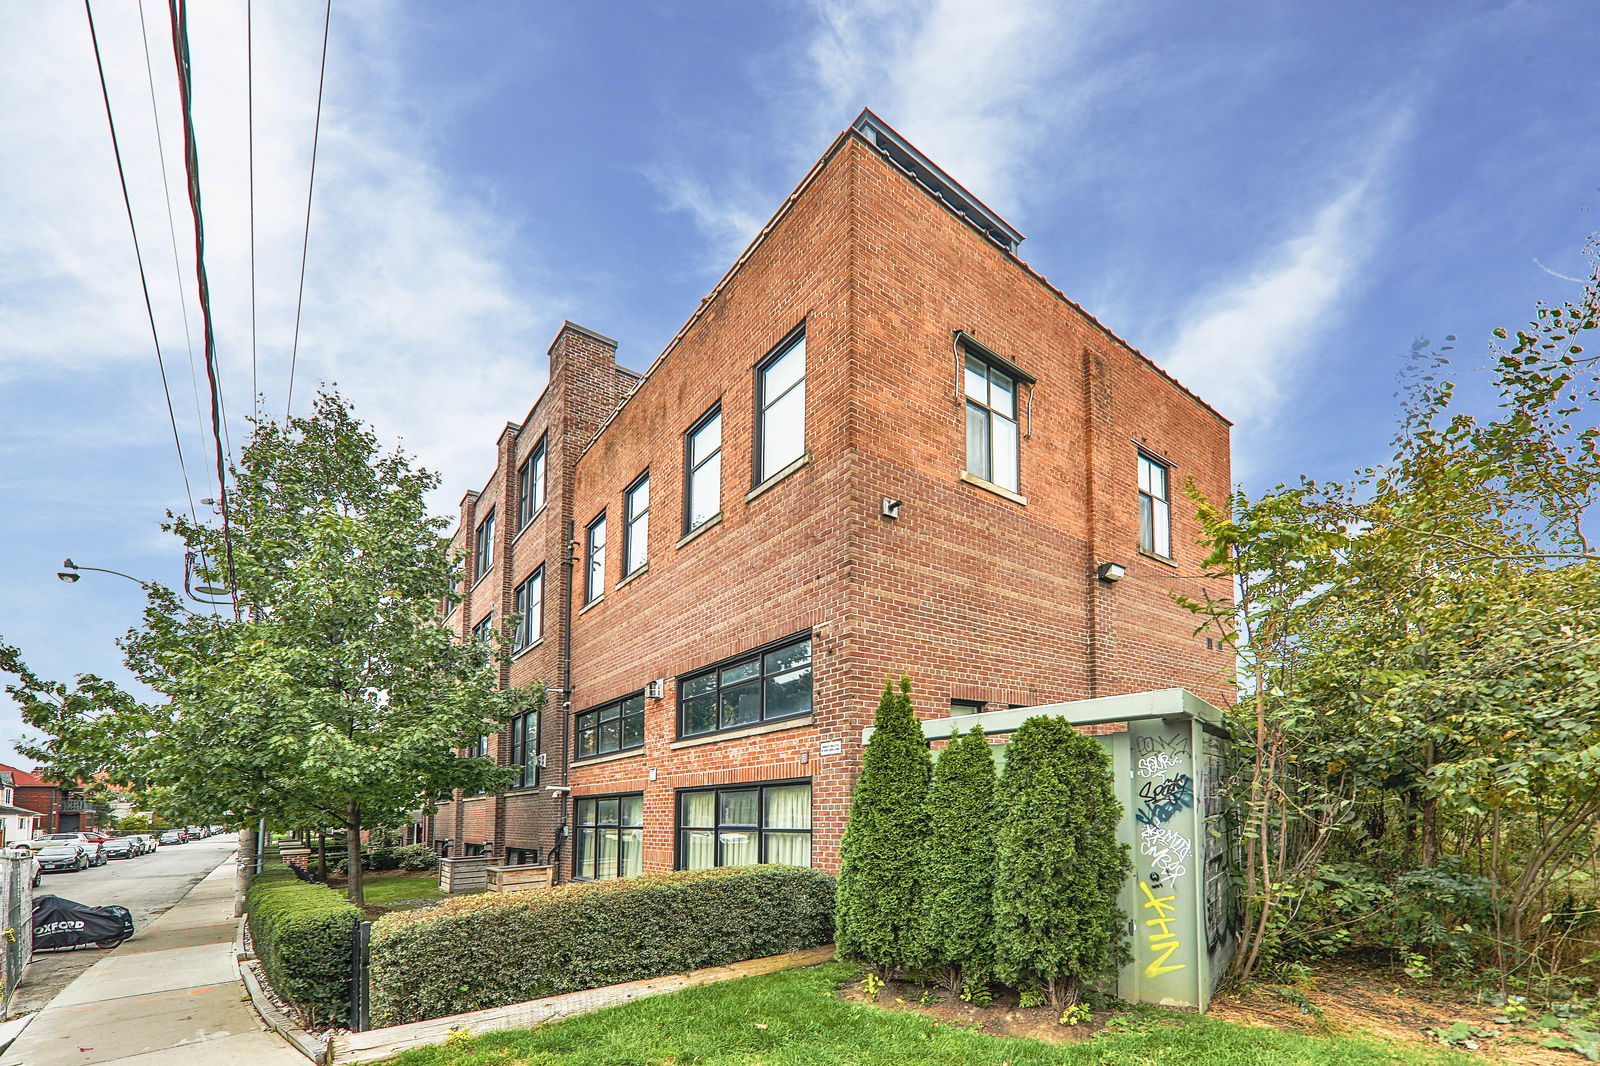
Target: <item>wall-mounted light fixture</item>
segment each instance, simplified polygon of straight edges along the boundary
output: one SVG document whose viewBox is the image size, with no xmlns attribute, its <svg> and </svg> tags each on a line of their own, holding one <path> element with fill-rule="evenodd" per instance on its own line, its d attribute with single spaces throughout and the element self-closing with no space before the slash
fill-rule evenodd
<svg viewBox="0 0 1600 1066">
<path fill-rule="evenodd" d="M 881 508 L 880 513 L 883 518 L 890 519 L 898 519 L 902 505 L 902 500 L 889 497 L 883 497 L 881 501 Z"/>
<path fill-rule="evenodd" d="M 1100 565 L 1097 569 L 1096 573 L 1099 580 L 1108 583 L 1114 583 L 1123 579 L 1126 574 L 1126 568 L 1123 564 L 1108 562 Z"/>
</svg>

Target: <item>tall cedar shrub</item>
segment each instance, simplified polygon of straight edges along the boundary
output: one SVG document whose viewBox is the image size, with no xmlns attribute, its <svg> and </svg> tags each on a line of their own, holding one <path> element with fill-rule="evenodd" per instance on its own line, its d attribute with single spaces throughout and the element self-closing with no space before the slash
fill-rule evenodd
<svg viewBox="0 0 1600 1066">
<path fill-rule="evenodd" d="M 954 736 L 935 764 L 926 802 L 926 821 L 920 877 L 920 943 L 927 952 L 927 963 L 953 992 L 966 983 L 981 983 L 992 969 L 993 888 L 996 853 L 995 770 L 990 746 L 981 728 L 975 726 L 970 733 Z"/>
<path fill-rule="evenodd" d="M 847 825 L 842 842 L 836 918 L 836 944 L 841 957 L 861 959 L 885 973 L 918 968 L 926 962 L 926 953 L 917 941 L 921 926 L 917 906 L 919 869 L 926 835 L 925 800 L 932 769 L 927 745 L 912 709 L 909 678 L 902 677 L 898 687 L 887 681 L 875 718 L 874 733 L 864 752 L 862 772 L 854 791 Z"/>
<path fill-rule="evenodd" d="M 996 977 L 1013 986 L 1036 985 L 1057 1008 L 1078 1002 L 1086 988 L 1113 976 L 1126 957 L 1125 918 L 1116 901 L 1132 864 L 1115 834 L 1124 810 L 1115 797 L 1109 757 L 1100 744 L 1059 718 L 1036 717 L 1026 720 L 1011 738 L 1001 781 L 994 897 Z"/>
</svg>

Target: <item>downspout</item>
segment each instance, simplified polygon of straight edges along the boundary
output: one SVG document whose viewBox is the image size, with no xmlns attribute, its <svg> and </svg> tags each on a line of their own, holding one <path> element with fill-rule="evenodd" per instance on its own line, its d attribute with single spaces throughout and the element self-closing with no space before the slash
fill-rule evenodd
<svg viewBox="0 0 1600 1066">
<path fill-rule="evenodd" d="M 552 848 L 551 881 L 552 885 L 563 883 L 562 870 L 566 844 L 571 833 L 568 817 L 570 794 L 570 736 L 572 712 L 571 695 L 573 681 L 572 656 L 573 595 L 575 591 L 576 546 L 574 520 L 568 519 L 566 523 L 564 552 L 565 586 L 563 598 L 560 658 L 561 682 L 559 709 L 561 716 L 560 784 L 564 790 L 555 794 L 558 823 L 556 840 Z"/>
</svg>

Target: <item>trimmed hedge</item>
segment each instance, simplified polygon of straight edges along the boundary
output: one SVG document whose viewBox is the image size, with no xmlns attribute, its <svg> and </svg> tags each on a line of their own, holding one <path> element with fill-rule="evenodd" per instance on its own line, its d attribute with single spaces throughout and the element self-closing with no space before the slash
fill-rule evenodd
<svg viewBox="0 0 1600 1066">
<path fill-rule="evenodd" d="M 772 955 L 829 943 L 834 928 L 834 881 L 822 871 L 788 866 L 760 866 L 657 874 L 636 878 L 567 885 L 552 889 L 454 898 L 430 908 L 386 914 L 374 924 L 371 941 L 371 998 L 373 1026 L 387 1026 L 526 1001 L 542 997 Z"/>
<path fill-rule="evenodd" d="M 322 885 L 303 882 L 285 867 L 269 868 L 252 880 L 247 900 L 248 922 L 255 954 L 276 992 L 303 1012 L 314 1023 L 347 1021 L 352 980 L 352 942 L 356 923 L 364 919 L 363 913 L 336 891 Z"/>
</svg>

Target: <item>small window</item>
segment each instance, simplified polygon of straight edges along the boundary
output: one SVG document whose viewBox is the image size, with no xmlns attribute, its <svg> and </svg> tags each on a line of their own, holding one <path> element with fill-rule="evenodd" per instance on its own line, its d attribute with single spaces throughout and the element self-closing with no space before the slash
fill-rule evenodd
<svg viewBox="0 0 1600 1066">
<path fill-rule="evenodd" d="M 539 849 L 535 848 L 531 849 L 508 847 L 505 850 L 504 866 L 539 865 Z"/>
<path fill-rule="evenodd" d="M 605 554 L 606 518 L 603 511 L 587 528 L 585 603 L 592 603 L 601 596 L 605 588 Z"/>
<path fill-rule="evenodd" d="M 1171 558 L 1169 471 L 1167 466 L 1141 453 L 1138 458 L 1139 538 L 1140 550 L 1166 558 Z"/>
<path fill-rule="evenodd" d="M 624 558 L 624 576 L 633 575 L 648 563 L 648 535 L 650 500 L 649 474 L 647 470 L 625 493 L 625 520 L 623 554 Z"/>
<path fill-rule="evenodd" d="M 721 422 L 720 407 L 715 407 L 686 433 L 685 519 L 684 533 L 696 529 L 720 513 L 721 449 Z"/>
<path fill-rule="evenodd" d="M 484 643 L 490 643 L 493 638 L 493 612 L 491 611 L 484 616 L 472 629 L 473 639 Z"/>
<path fill-rule="evenodd" d="M 478 526 L 475 537 L 474 564 L 475 562 L 474 577 L 475 581 L 487 574 L 492 566 L 494 557 L 494 543 L 495 511 L 492 507 L 487 516 Z"/>
<path fill-rule="evenodd" d="M 986 705 L 983 701 L 960 699 L 951 699 L 951 716 L 961 716 L 982 713 Z"/>
<path fill-rule="evenodd" d="M 812 710 L 811 640 L 807 638 L 732 660 L 702 672 L 682 678 L 679 683 L 679 735 L 687 737 L 805 715 Z"/>
<path fill-rule="evenodd" d="M 477 738 L 477 739 L 469 750 L 469 756 L 473 758 L 488 758 L 488 737 L 485 735 Z"/>
<path fill-rule="evenodd" d="M 581 713 L 576 716 L 576 743 L 575 758 L 580 759 L 599 756 L 642 747 L 644 743 L 644 699 L 641 693 Z"/>
<path fill-rule="evenodd" d="M 811 827 L 812 785 L 807 782 L 679 792 L 678 805 L 678 868 L 692 869 L 771 863 L 811 866 Z"/>
<path fill-rule="evenodd" d="M 1013 492 L 1019 492 L 1019 439 L 1017 409 L 1018 380 L 1000 367 L 969 353 L 966 358 L 964 378 L 966 399 L 967 470 L 970 474 Z"/>
<path fill-rule="evenodd" d="M 539 745 L 537 713 L 525 712 L 512 717 L 510 724 L 510 765 L 518 771 L 512 787 L 520 789 L 536 787 L 539 783 L 538 749 Z"/>
<path fill-rule="evenodd" d="M 638 876 L 642 871 L 642 830 L 643 798 L 641 793 L 627 795 L 579 798 L 574 803 L 574 819 L 577 827 L 573 874 L 575 880 L 596 880 Z"/>
<path fill-rule="evenodd" d="M 541 438 L 528 458 L 522 463 L 518 473 L 518 484 L 519 488 L 518 509 L 519 528 L 528 524 L 544 504 L 546 488 L 546 438 Z"/>
<path fill-rule="evenodd" d="M 520 650 L 528 647 L 542 637 L 543 585 L 543 570 L 542 566 L 516 588 L 514 595 L 514 609 L 519 617 L 514 638 L 514 649 Z"/>
<path fill-rule="evenodd" d="M 803 329 L 788 339 L 758 367 L 757 402 L 758 406 L 756 484 L 763 482 L 803 456 L 805 452 L 805 397 L 806 343 Z"/>
</svg>

